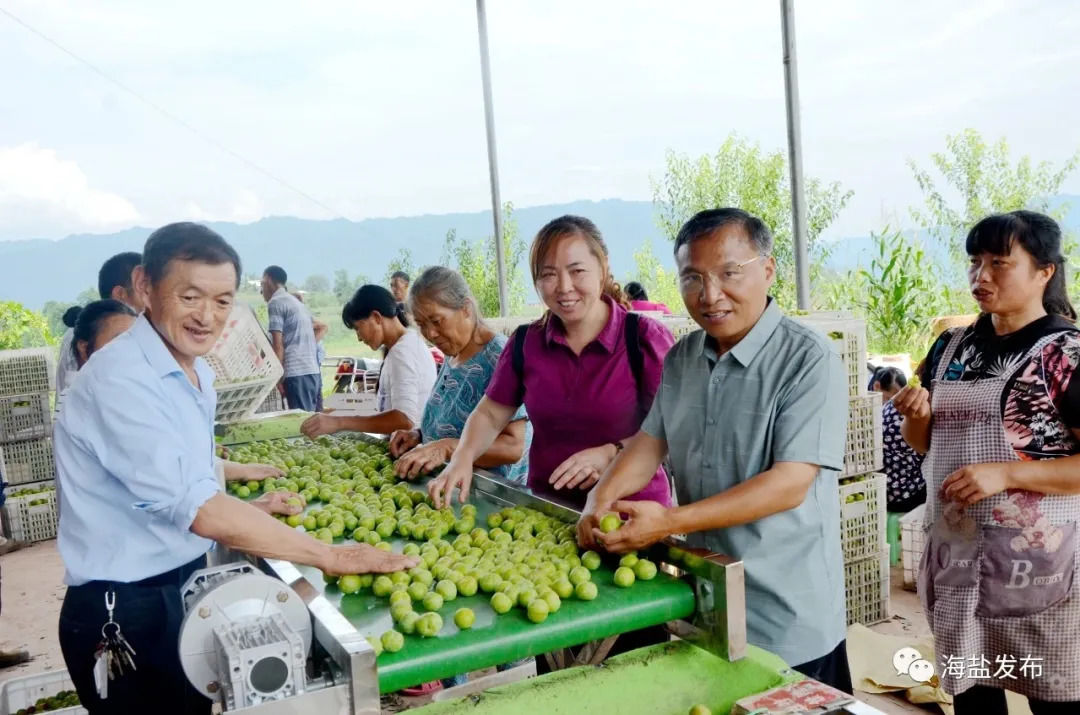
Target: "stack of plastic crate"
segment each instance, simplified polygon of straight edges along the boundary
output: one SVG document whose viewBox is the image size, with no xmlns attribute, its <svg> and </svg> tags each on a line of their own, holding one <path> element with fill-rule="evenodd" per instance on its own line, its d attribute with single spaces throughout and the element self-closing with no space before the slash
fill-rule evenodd
<svg viewBox="0 0 1080 715">
<path fill-rule="evenodd" d="M 0 480 L 4 488 L 4 516 L 3 523 L 5 535 L 23 541 L 34 541 L 55 537 L 56 521 L 55 500 L 53 494 L 30 501 L 47 500 L 52 505 L 41 509 L 42 504 L 34 504 L 34 529 L 29 529 L 29 512 L 23 508 L 20 499 L 13 499 L 11 504 L 5 503 L 7 495 L 20 490 L 31 490 L 51 484 L 55 474 L 52 439 L 52 415 L 50 405 L 50 391 L 53 387 L 54 372 L 52 351 L 48 348 L 0 351 Z"/>
<path fill-rule="evenodd" d="M 844 561 L 848 623 L 874 624 L 887 619 L 889 602 L 889 553 L 886 538 L 886 478 L 879 471 L 883 467 L 882 406 L 880 393 L 868 392 L 867 354 L 864 321 L 843 313 L 797 315 L 797 320 L 823 333 L 841 357 L 847 381 L 848 413 L 844 466 L 840 481 L 841 541 Z"/>
<path fill-rule="evenodd" d="M 917 591 L 917 577 L 919 565 L 925 548 L 925 504 L 922 504 L 900 518 L 902 563 L 903 569 L 903 589 L 911 591 Z"/>
<path fill-rule="evenodd" d="M 57 715 L 85 715 L 88 711 L 81 706 L 39 708 L 35 707 L 39 700 L 54 698 L 61 693 L 71 694 L 75 689 L 67 670 L 61 669 L 9 678 L 0 684 L 0 715 L 15 715 L 19 712 L 33 708 L 35 712 L 48 712 Z"/>
<path fill-rule="evenodd" d="M 216 377 L 214 385 L 217 395 L 216 423 L 231 423 L 250 418 L 263 404 L 268 394 L 275 389 L 283 374 L 283 369 L 253 311 L 246 305 L 236 304 L 218 341 L 206 358 Z"/>
</svg>

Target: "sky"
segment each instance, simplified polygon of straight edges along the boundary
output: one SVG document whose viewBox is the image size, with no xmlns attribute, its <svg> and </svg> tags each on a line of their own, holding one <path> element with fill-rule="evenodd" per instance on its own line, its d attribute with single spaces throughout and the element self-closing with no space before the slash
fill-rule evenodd
<svg viewBox="0 0 1080 715">
<path fill-rule="evenodd" d="M 469 0 L 378 2 L 355 0 L 189 2 L 0 0 L 0 240 L 62 237 L 186 219 L 250 222 L 269 215 L 354 219 L 490 209 L 475 5 Z M 488 17 L 502 197 L 522 206 L 604 198 L 649 199 L 668 150 L 697 155 L 715 151 L 731 131 L 770 149 L 787 149 L 778 1 L 488 0 Z M 886 224 L 904 224 L 921 198 L 906 162 L 944 148 L 944 136 L 972 126 L 990 137 L 1006 136 L 1015 153 L 1060 162 L 1080 146 L 1080 7 L 1071 1 L 975 2 L 802 0 L 795 3 L 805 173 L 852 189 L 855 196 L 824 237 L 861 236 Z M 1080 194 L 1080 175 L 1073 175 L 1062 190 Z M 90 69 L 57 46 L 94 65 Z"/>
</svg>

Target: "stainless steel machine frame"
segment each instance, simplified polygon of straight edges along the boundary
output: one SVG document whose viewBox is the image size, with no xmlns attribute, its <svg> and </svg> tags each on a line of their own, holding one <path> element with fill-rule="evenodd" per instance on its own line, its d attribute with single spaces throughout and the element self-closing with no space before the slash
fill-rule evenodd
<svg viewBox="0 0 1080 715">
<path fill-rule="evenodd" d="M 331 605 L 291 562 L 261 558 L 259 567 L 288 584 L 306 603 L 313 619 L 313 637 L 328 656 L 325 683 L 297 697 L 232 712 L 256 712 L 260 715 L 281 715 L 311 711 L 311 707 L 339 708 L 327 710 L 358 715 L 376 715 L 381 711 L 375 651 L 367 641 L 338 610 Z M 745 655 L 746 641 L 744 575 L 742 562 L 699 550 L 687 549 L 689 563 L 671 565 L 665 546 L 658 545 L 649 550 L 651 557 L 670 571 L 678 567 L 694 587 L 698 607 L 692 622 L 674 622 L 668 625 L 671 631 L 729 660 L 737 660 Z M 473 490 L 487 499 L 510 506 L 525 506 L 567 521 L 576 521 L 580 513 L 569 506 L 515 487 L 483 470 L 474 473 Z"/>
</svg>

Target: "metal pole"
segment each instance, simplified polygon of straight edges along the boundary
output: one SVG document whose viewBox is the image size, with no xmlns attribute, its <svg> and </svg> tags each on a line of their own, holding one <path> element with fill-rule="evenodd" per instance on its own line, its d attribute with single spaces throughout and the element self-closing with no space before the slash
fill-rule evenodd
<svg viewBox="0 0 1080 715">
<path fill-rule="evenodd" d="M 485 4 L 485 0 L 476 0 L 485 118 L 495 242 L 500 315 L 504 317 L 508 314 L 508 307 L 505 259 L 503 242 L 502 209 L 500 193 L 491 83 Z"/>
<path fill-rule="evenodd" d="M 801 142 L 800 110 L 793 0 L 781 0 L 782 29 L 789 158 L 789 170 L 792 199 L 793 252 L 795 261 L 796 277 L 797 305 L 800 310 L 809 310 L 811 306 L 809 276 L 809 264 L 806 219 L 807 214 L 804 187 Z"/>
</svg>

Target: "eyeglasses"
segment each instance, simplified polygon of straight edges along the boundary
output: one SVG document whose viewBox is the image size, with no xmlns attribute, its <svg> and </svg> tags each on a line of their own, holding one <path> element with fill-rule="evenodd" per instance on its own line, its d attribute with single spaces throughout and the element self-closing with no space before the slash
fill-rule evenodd
<svg viewBox="0 0 1080 715">
<path fill-rule="evenodd" d="M 704 274 L 696 272 L 688 272 L 679 276 L 680 291 L 685 295 L 699 295 L 704 292 L 707 283 L 712 282 L 722 290 L 724 286 L 731 287 L 737 287 L 745 279 L 746 273 L 744 268 L 755 261 L 767 259 L 769 255 L 763 254 L 739 263 L 730 263 L 723 265 L 718 273 L 710 272 Z"/>
</svg>

